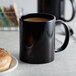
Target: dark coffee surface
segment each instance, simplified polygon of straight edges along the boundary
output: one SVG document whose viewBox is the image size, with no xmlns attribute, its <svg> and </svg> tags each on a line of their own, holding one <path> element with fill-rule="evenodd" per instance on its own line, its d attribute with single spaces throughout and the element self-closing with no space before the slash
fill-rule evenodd
<svg viewBox="0 0 76 76">
<path fill-rule="evenodd" d="M 26 18 L 28 19 L 24 19 L 24 21 L 36 22 L 42 22 L 49 21 L 51 19 L 43 18 Z"/>
</svg>

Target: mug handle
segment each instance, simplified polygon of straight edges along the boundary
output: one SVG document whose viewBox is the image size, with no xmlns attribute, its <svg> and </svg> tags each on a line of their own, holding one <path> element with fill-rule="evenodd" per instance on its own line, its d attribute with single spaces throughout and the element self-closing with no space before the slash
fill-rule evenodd
<svg viewBox="0 0 76 76">
<path fill-rule="evenodd" d="M 69 42 L 69 28 L 65 22 L 61 20 L 56 20 L 56 24 L 63 24 L 63 25 L 65 29 L 65 34 L 66 32 L 65 37 L 65 39 L 63 44 L 60 48 L 56 49 L 55 50 L 56 53 L 64 50 L 67 46 Z"/>
<path fill-rule="evenodd" d="M 74 0 L 70 0 L 72 7 L 72 15 L 70 19 L 66 20 L 65 18 L 61 17 L 61 18 L 63 21 L 68 22 L 72 20 L 73 20 L 73 19 L 75 16 L 75 4 Z"/>
</svg>

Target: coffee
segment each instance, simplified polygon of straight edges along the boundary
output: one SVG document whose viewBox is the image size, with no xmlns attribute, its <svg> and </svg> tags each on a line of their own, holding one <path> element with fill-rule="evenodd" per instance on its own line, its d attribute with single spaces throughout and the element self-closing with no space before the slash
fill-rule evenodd
<svg viewBox="0 0 76 76">
<path fill-rule="evenodd" d="M 24 19 L 24 21 L 36 22 L 42 22 L 49 21 L 51 19 L 43 18 L 26 18 L 28 19 Z"/>
</svg>

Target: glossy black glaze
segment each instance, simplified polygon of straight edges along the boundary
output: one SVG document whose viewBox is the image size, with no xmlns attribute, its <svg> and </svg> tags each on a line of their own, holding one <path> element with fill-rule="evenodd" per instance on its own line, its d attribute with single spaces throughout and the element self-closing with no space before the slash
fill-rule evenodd
<svg viewBox="0 0 76 76">
<path fill-rule="evenodd" d="M 72 10 L 72 14 L 70 19 L 65 19 L 65 13 L 64 15 L 65 11 L 65 0 L 38 0 L 38 13 L 46 13 L 55 15 L 57 19 L 60 19 L 64 21 L 68 22 L 72 20 L 73 20 L 73 19 L 75 16 L 75 4 L 74 0 L 68 0 L 71 2 Z M 67 13 L 68 13 L 68 12 L 67 11 Z"/>
<path fill-rule="evenodd" d="M 59 4 L 60 6 L 60 0 L 38 0 L 38 13 L 47 13 L 55 15 L 58 20 L 60 17 L 60 13 L 61 15 Z M 63 8 L 63 12 L 64 14 L 64 10 Z"/>
<path fill-rule="evenodd" d="M 55 16 L 46 14 L 41 14 L 36 13 L 27 15 L 21 17 L 20 22 L 20 60 L 24 61 L 25 62 L 38 64 L 42 63 L 46 63 L 50 62 L 54 60 L 55 40 L 55 26 L 56 20 Z M 61 47 L 57 50 L 58 52 L 64 50 L 66 47 L 68 43 L 69 39 L 69 34 L 68 29 L 65 23 L 64 26 L 66 31 L 65 32 L 67 33 L 65 41 L 62 47 Z M 36 18 L 34 17 L 39 18 L 45 18 L 50 19 L 49 21 L 41 22 L 34 22 L 24 21 L 24 19 L 29 18 L 33 18 L 31 17 Z M 64 23 L 60 21 L 57 21 L 58 24 L 58 22 L 60 23 Z"/>
<path fill-rule="evenodd" d="M 31 22 L 23 21 L 24 18 L 30 17 L 30 15 L 26 16 L 28 17 L 24 16 L 26 17 L 23 16 L 22 18 L 23 18 L 20 24 L 20 59 L 23 61 L 33 63 L 44 63 L 52 61 L 54 59 L 54 55 L 55 43 L 55 39 L 54 41 L 55 35 L 55 28 L 54 30 L 55 25 L 55 21 L 47 22 Z M 28 44 L 29 41 L 28 40 L 30 36 L 28 35 L 32 34 L 32 43 L 30 46 L 29 43 Z M 51 16 L 50 19 L 55 19 L 52 17 Z M 50 16 L 46 17 L 45 18 L 50 18 L 49 17 Z M 42 18 L 41 14 L 40 16 L 41 18 Z M 39 16 L 37 16 L 35 17 L 39 17 Z M 33 18 L 33 15 L 32 16 Z"/>
</svg>

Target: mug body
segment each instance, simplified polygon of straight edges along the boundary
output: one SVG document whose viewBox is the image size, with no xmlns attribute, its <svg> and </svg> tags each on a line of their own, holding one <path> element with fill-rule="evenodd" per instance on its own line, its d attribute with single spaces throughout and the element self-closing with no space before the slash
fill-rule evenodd
<svg viewBox="0 0 76 76">
<path fill-rule="evenodd" d="M 22 16 L 20 20 L 20 27 L 19 25 L 20 29 L 20 60 L 24 62 L 32 63 L 35 64 L 33 63 L 37 64 L 46 63 L 50 62 L 54 60 L 54 56 L 55 44 L 55 24 L 56 20 L 55 16 L 47 14 L 43 14 L 33 13 L 34 14 L 30 14 Z M 27 21 L 23 20 L 28 18 L 44 18 L 49 20 L 47 21 L 35 22 Z"/>
<path fill-rule="evenodd" d="M 63 4 L 65 4 L 65 0 L 38 0 L 38 13 L 46 13 L 55 15 L 57 19 L 61 19 L 61 16 L 64 16 L 64 9 L 65 5 Z"/>
</svg>

